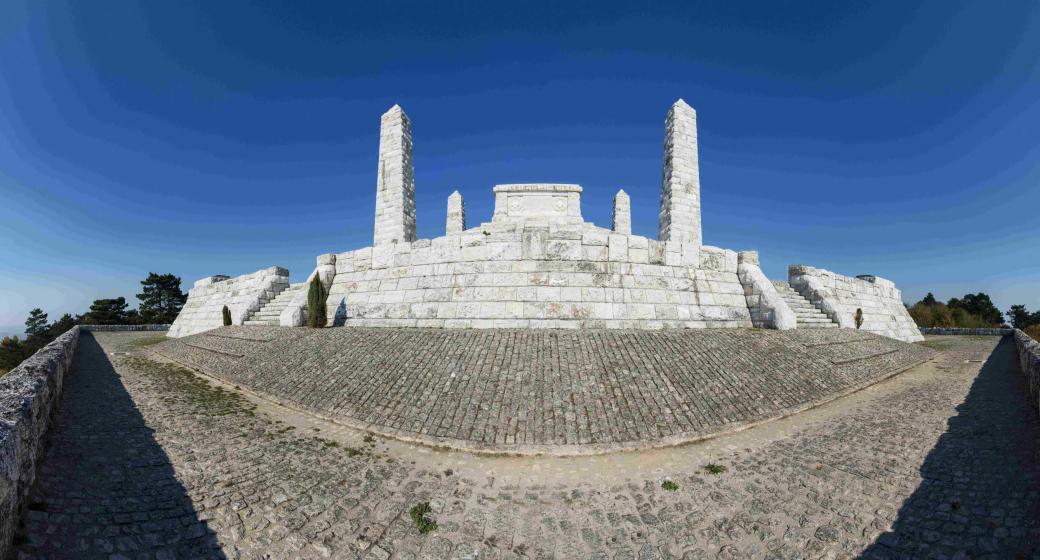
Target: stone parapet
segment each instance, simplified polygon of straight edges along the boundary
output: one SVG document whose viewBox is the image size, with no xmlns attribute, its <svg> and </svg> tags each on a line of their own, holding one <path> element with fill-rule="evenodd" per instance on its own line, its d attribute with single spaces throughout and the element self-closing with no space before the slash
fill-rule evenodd
<svg viewBox="0 0 1040 560">
<path fill-rule="evenodd" d="M 35 479 L 44 448 L 45 439 L 60 399 L 64 379 L 71 365 L 81 331 L 77 325 L 63 334 L 15 368 L 0 378 L 0 558 L 6 558 L 19 520 L 26 507 L 29 493 Z"/>
<path fill-rule="evenodd" d="M 1014 329 L 1013 334 L 1019 357 L 1021 369 L 1027 380 L 1029 395 L 1029 400 L 1032 406 L 1040 413 L 1040 343 L 1032 338 L 1020 329 Z"/>
<path fill-rule="evenodd" d="M 129 325 L 85 325 L 80 325 L 82 330 L 93 332 L 118 332 L 147 331 L 162 332 L 170 330 L 171 324 L 151 324 Z"/>
<path fill-rule="evenodd" d="M 991 336 L 1007 336 L 1014 333 L 1014 329 L 1008 328 L 920 328 L 920 332 L 925 335 L 946 335 Z"/>
<path fill-rule="evenodd" d="M 856 310 L 861 308 L 864 320 L 862 330 L 909 342 L 921 341 L 923 337 L 902 301 L 901 293 L 891 281 L 874 276 L 854 277 L 844 276 L 827 270 L 801 265 L 790 265 L 789 270 L 789 285 L 809 300 L 843 328 L 856 328 L 855 321 Z"/>
<path fill-rule="evenodd" d="M 222 308 L 226 305 L 231 312 L 233 324 L 240 325 L 248 316 L 289 286 L 289 271 L 281 267 L 270 267 L 253 273 L 231 278 L 224 276 L 209 277 L 203 280 L 218 279 L 201 283 L 197 282 L 189 292 L 187 300 L 180 313 L 169 329 L 167 336 L 176 338 L 223 326 Z"/>
</svg>

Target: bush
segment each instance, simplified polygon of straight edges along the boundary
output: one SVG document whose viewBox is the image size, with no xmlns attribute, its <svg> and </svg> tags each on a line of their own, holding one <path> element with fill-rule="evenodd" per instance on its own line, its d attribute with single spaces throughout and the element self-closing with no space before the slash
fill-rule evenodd
<svg viewBox="0 0 1040 560">
<path fill-rule="evenodd" d="M 324 286 L 319 276 L 316 273 L 310 284 L 308 291 L 308 327 L 315 328 L 321 328 L 326 326 L 326 304 L 327 294 Z"/>
<path fill-rule="evenodd" d="M 860 329 L 864 321 L 862 309 L 861 308 L 857 308 L 854 319 L 855 321 L 856 329 Z"/>
<path fill-rule="evenodd" d="M 1032 325 L 1023 329 L 1024 332 L 1035 340 L 1040 341 L 1040 324 Z"/>
<path fill-rule="evenodd" d="M 232 325 L 232 319 L 231 314 L 229 308 L 225 305 L 222 310 L 223 322 L 223 326 L 228 326 Z"/>
</svg>

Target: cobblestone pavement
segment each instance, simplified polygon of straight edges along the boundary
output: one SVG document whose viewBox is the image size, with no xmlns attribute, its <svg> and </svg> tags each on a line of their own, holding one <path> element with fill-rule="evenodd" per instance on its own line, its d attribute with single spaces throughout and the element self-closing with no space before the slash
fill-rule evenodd
<svg viewBox="0 0 1040 560">
<path fill-rule="evenodd" d="M 348 328 L 312 330 L 253 327 L 228 327 L 158 345 L 155 351 L 181 363 L 293 405 L 379 434 L 465 450 L 570 454 L 685 442 L 795 411 L 908 368 L 932 357 L 928 349 L 856 330 L 805 330 L 783 331 L 740 329 L 639 331 L 471 330 Z"/>
<path fill-rule="evenodd" d="M 1008 338 L 933 337 L 926 343 L 942 351 L 937 358 L 884 382 L 812 410 L 709 441 L 672 448 L 588 457 L 489 457 L 441 451 L 370 436 L 243 395 L 171 364 L 157 362 L 132 349 L 153 334 L 84 332 L 53 437 L 16 551 L 16 557 L 85 558 L 561 558 L 630 559 L 699 558 L 980 558 L 1040 558 L 1040 465 L 1037 418 L 1029 406 Z M 409 512 L 424 502 L 436 527 L 423 535 Z"/>
</svg>

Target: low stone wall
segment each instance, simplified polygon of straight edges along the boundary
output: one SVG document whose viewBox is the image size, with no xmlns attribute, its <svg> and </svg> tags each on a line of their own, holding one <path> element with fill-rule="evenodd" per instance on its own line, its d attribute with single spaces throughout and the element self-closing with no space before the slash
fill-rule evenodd
<svg viewBox="0 0 1040 560">
<path fill-rule="evenodd" d="M 864 321 L 861 330 L 908 342 L 923 341 L 923 336 L 902 301 L 901 293 L 890 280 L 870 275 L 851 277 L 845 276 L 826 270 L 800 265 L 790 265 L 789 270 L 789 285 L 809 300 L 843 328 L 855 329 L 855 314 L 857 309 L 862 309 Z"/>
<path fill-rule="evenodd" d="M 988 336 L 1004 336 L 1011 335 L 1015 329 L 993 328 L 920 328 L 920 332 L 925 335 L 965 335 Z"/>
<path fill-rule="evenodd" d="M 6 558 L 21 514 L 37 472 L 37 464 L 43 452 L 44 440 L 53 418 L 54 410 L 59 402 L 64 378 L 70 368 L 81 330 L 77 325 L 68 331 L 0 378 L 0 558 Z"/>
<path fill-rule="evenodd" d="M 226 305 L 231 312 L 232 324 L 241 325 L 248 316 L 289 286 L 289 271 L 281 267 L 270 267 L 253 273 L 231 278 L 222 275 L 208 277 L 195 282 L 180 313 L 168 331 L 168 336 L 175 338 L 209 330 L 223 326 L 222 308 Z"/>
<path fill-rule="evenodd" d="M 1027 378 L 1029 394 L 1029 399 L 1034 408 L 1040 413 L 1040 343 L 1021 330 L 1013 329 L 1014 337 L 1020 360 L 1020 365 L 1023 373 Z"/>
<path fill-rule="evenodd" d="M 151 331 L 160 332 L 167 331 L 171 328 L 171 324 L 143 324 L 141 325 L 81 325 L 82 330 L 94 332 L 114 332 L 137 331 Z"/>
</svg>

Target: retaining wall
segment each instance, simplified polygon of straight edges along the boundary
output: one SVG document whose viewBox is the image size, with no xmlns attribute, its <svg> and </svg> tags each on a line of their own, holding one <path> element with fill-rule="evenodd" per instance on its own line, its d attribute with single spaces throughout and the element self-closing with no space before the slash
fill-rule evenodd
<svg viewBox="0 0 1040 560">
<path fill-rule="evenodd" d="M 1015 329 L 1006 328 L 920 328 L 920 332 L 925 335 L 966 335 L 989 336 L 1004 336 L 1011 335 Z"/>
<path fill-rule="evenodd" d="M 241 325 L 248 316 L 289 286 L 289 271 L 281 267 L 270 267 L 253 273 L 231 278 L 221 275 L 208 277 L 195 282 L 180 313 L 168 331 L 168 336 L 174 338 L 209 330 L 223 326 L 222 308 L 226 305 L 231 312 L 232 324 Z"/>
<path fill-rule="evenodd" d="M 687 243 L 654 241 L 640 236 L 620 234 L 586 223 L 520 223 L 488 223 L 456 235 L 366 248 L 336 255 L 335 274 L 327 302 L 330 324 L 354 326 L 492 328 L 534 327 L 577 328 L 752 327 L 744 290 L 737 276 L 737 252 Z"/>
<path fill-rule="evenodd" d="M 78 325 L 60 336 L 0 378 L 0 558 L 5 558 L 10 549 L 19 518 L 26 505 L 26 500 L 36 475 L 38 463 L 42 456 L 45 438 L 60 399 L 64 378 L 71 365 L 81 330 Z"/>
<path fill-rule="evenodd" d="M 135 331 L 153 331 L 158 332 L 169 331 L 171 324 L 143 324 L 141 325 L 80 325 L 83 330 L 94 332 L 112 332 Z"/>
<path fill-rule="evenodd" d="M 857 309 L 862 309 L 863 319 L 862 330 L 909 342 L 924 340 L 922 334 L 903 303 L 900 292 L 890 280 L 870 275 L 855 277 L 844 276 L 827 270 L 801 265 L 791 265 L 789 269 L 789 283 L 797 291 L 809 300 L 843 328 L 856 328 L 854 317 Z"/>
<path fill-rule="evenodd" d="M 1019 355 L 1021 368 L 1028 381 L 1029 399 L 1034 408 L 1040 413 L 1040 343 L 1021 330 L 1014 328 L 1014 338 Z"/>
</svg>

